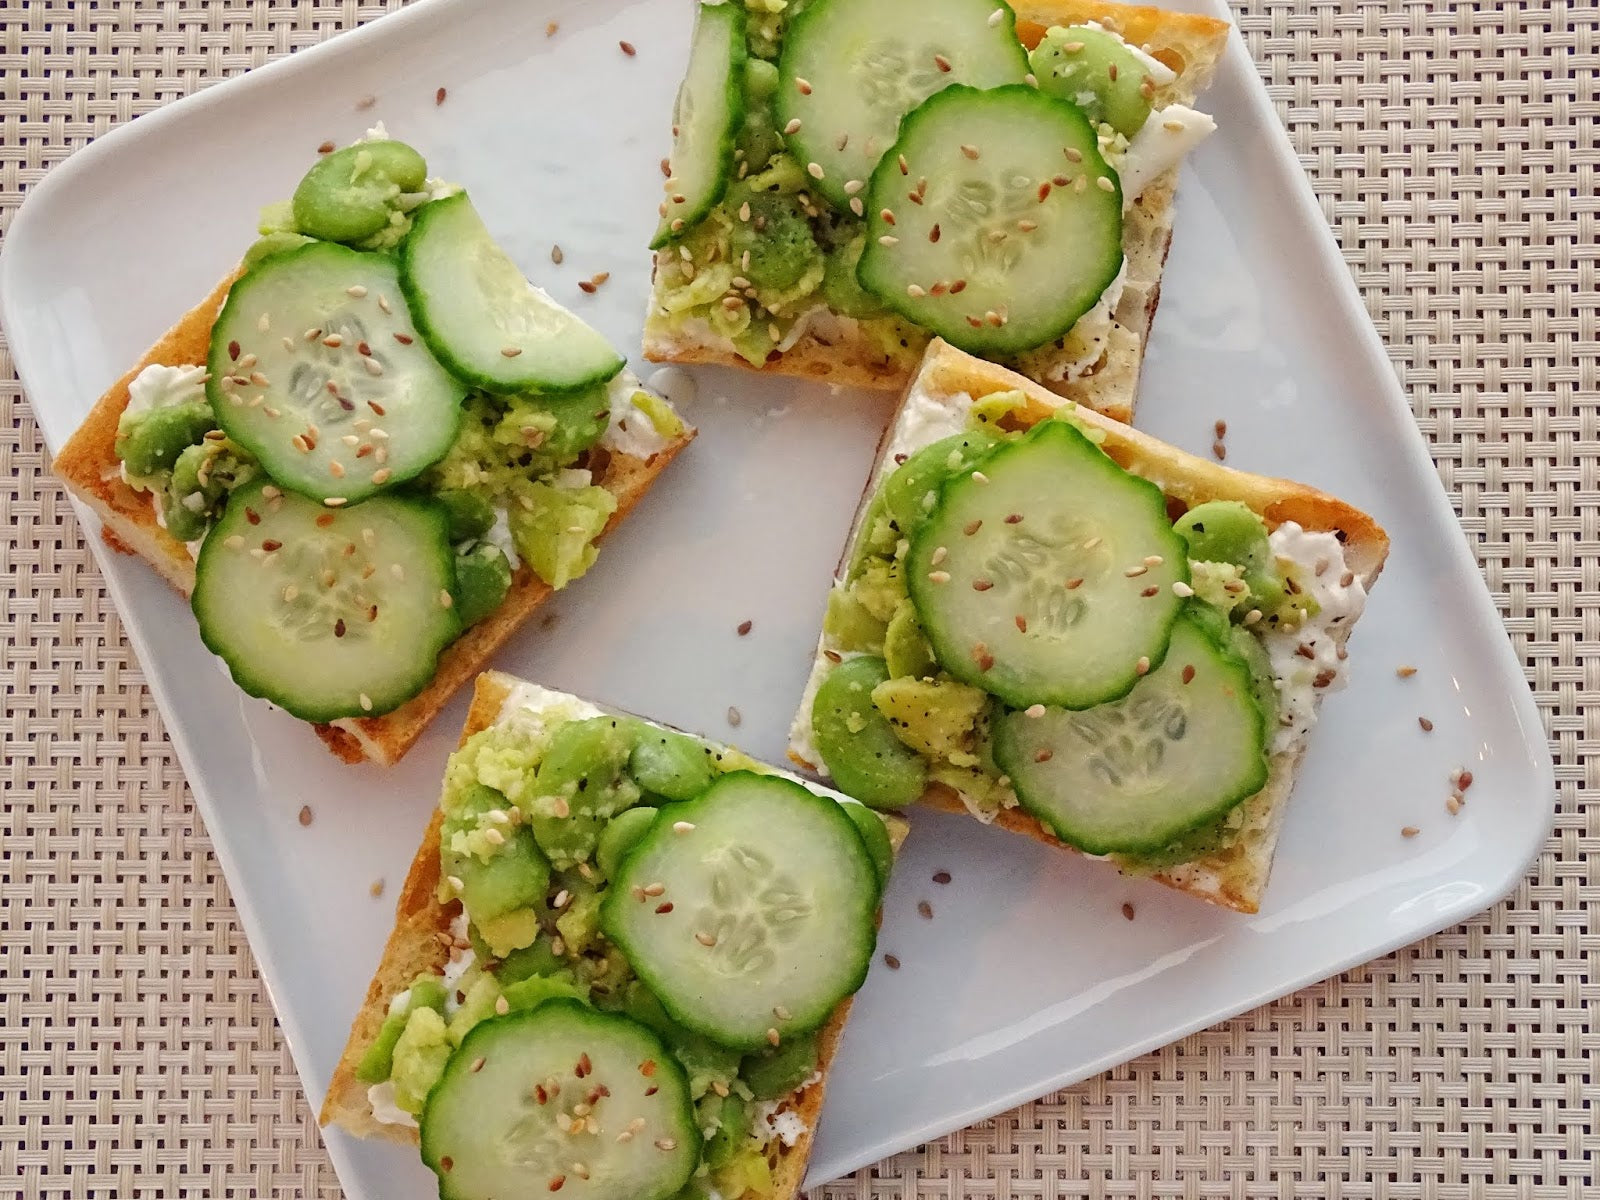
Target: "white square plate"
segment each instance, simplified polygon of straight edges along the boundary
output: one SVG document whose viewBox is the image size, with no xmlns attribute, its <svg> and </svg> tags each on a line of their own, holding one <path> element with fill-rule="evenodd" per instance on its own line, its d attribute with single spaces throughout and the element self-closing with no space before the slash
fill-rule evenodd
<svg viewBox="0 0 1600 1200">
<path fill-rule="evenodd" d="M 1264 911 L 1246 919 L 963 819 L 920 814 L 889 895 L 881 943 L 904 967 L 876 967 L 858 1002 L 832 1082 L 811 1180 L 826 1180 L 1019 1103 L 1451 924 L 1493 902 L 1516 883 L 1552 821 L 1553 774 L 1539 717 L 1384 355 L 1239 39 L 1203 101 L 1222 126 L 1184 168 L 1175 239 L 1143 388 L 1141 426 L 1204 453 L 1216 418 L 1227 419 L 1229 463 L 1313 482 L 1371 510 L 1393 535 L 1393 555 L 1353 641 L 1354 685 L 1328 701 L 1287 822 Z M 350 140 L 375 118 L 425 153 L 435 173 L 466 182 L 489 223 L 533 276 L 629 350 L 638 345 L 650 271 L 646 250 L 691 18 L 690 4 L 607 0 L 425 0 L 365 28 L 145 117 L 86 148 L 37 186 L 7 238 L 0 279 L 6 329 L 48 445 L 59 448 L 100 393 L 227 270 L 250 238 L 258 205 L 287 195 L 323 139 Z M 778 761 L 806 672 L 832 570 L 893 399 L 705 369 L 689 411 L 703 435 L 602 553 L 598 567 L 556 602 L 556 635 L 529 627 L 496 661 L 503 669 L 716 736 L 730 736 L 728 706 L 742 710 L 738 737 L 748 751 Z M 466 705 L 458 699 L 399 769 L 342 767 L 298 724 L 237 692 L 201 645 L 186 605 L 143 566 L 92 539 L 210 830 L 313 1107 L 318 1105 L 390 923 L 392 898 L 420 836 Z M 414 1153 L 333 1135 L 327 1141 L 349 1195 L 389 1200 L 433 1191 Z M 1476 778 L 1461 816 L 1445 814 L 1449 771 L 1465 764 Z M 590 298 L 575 283 L 603 269 L 612 279 Z"/>
</svg>

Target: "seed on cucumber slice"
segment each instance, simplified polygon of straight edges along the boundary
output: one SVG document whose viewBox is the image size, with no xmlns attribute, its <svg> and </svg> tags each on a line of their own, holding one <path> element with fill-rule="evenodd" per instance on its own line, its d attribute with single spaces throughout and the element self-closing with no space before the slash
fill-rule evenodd
<svg viewBox="0 0 1600 1200">
<path fill-rule="evenodd" d="M 733 772 L 723 776 L 697 799 L 674 805 L 670 819 L 659 819 L 624 861 L 603 902 L 600 925 L 676 1021 L 719 1044 L 739 1050 L 755 1050 L 820 1027 L 840 1001 L 861 986 L 873 951 L 879 887 L 875 867 L 859 833 L 840 805 L 782 777 Z"/>
<path fill-rule="evenodd" d="M 790 149 L 814 178 L 814 186 L 839 208 L 861 213 L 860 188 L 896 137 L 902 118 L 930 95 L 955 83 L 983 88 L 1022 83 L 1028 69 L 1027 55 L 1017 39 L 1013 11 L 999 0 L 815 0 L 788 26 L 780 58 L 780 82 L 775 101 L 778 125 L 787 129 Z"/>
<path fill-rule="evenodd" d="M 453 557 L 444 513 L 429 501 L 384 495 L 352 508 L 332 510 L 263 481 L 238 487 L 199 551 L 192 604 L 204 644 L 226 662 L 236 683 L 247 693 L 276 703 L 295 716 L 311 722 L 386 714 L 418 693 L 434 676 L 439 653 L 461 632 L 453 598 Z"/>
<path fill-rule="evenodd" d="M 684 1187 L 698 1164 L 701 1142 L 683 1070 L 654 1033 L 626 1017 L 595 1012 L 576 1000 L 554 999 L 526 1012 L 491 1018 L 476 1025 L 452 1054 L 420 1117 L 420 1147 L 423 1160 L 439 1177 L 441 1200 L 494 1200 L 572 1190 L 586 1200 L 665 1200 Z"/>
<path fill-rule="evenodd" d="M 861 284 L 900 315 L 970 352 L 987 355 L 1018 353 L 1063 335 L 1096 304 L 1122 268 L 1122 199 L 1117 176 L 1100 155 L 1095 130 L 1077 107 L 1023 85 L 982 91 L 956 85 L 935 94 L 904 119 L 897 140 L 874 169 L 868 192 L 868 240 L 857 271 Z"/>
<path fill-rule="evenodd" d="M 465 388 L 442 368 L 416 334 L 392 258 L 324 242 L 315 242 L 263 259 L 234 285 L 213 329 L 208 360 L 207 396 L 225 433 L 256 456 L 277 483 L 314 499 L 352 503 L 413 477 L 446 454 L 458 431 Z"/>
<path fill-rule="evenodd" d="M 491 235 L 464 192 L 421 206 L 400 249 L 401 284 L 422 336 L 439 360 L 457 377 L 488 392 L 510 394 L 534 390 L 571 391 L 608 381 L 625 363 L 603 336 L 531 284 Z"/>
<path fill-rule="evenodd" d="M 1053 418 L 943 485 L 936 508 L 913 537 L 906 560 L 907 588 L 940 664 L 949 674 L 1020 708 L 1039 703 L 1081 710 L 1126 695 L 1142 675 L 1161 663 L 1181 602 L 1171 584 L 1189 579 L 1185 544 L 1168 523 L 1163 493 L 1154 484 L 1124 471 L 1070 423 Z"/>
<path fill-rule="evenodd" d="M 650 246 L 659 249 L 693 228 L 724 195 L 732 172 L 733 152 L 745 116 L 744 79 L 747 56 L 745 8 L 737 3 L 699 4 L 688 68 L 676 98 L 673 117 L 675 135 L 660 224 Z"/>
<path fill-rule="evenodd" d="M 1153 852 L 1222 814 L 1266 785 L 1266 726 L 1254 696 L 1250 670 L 1243 661 L 1210 639 L 1186 616 L 1175 624 L 1166 660 L 1122 699 L 1078 712 L 1052 707 L 1039 717 L 1010 711 L 996 723 L 994 752 L 998 765 L 1011 779 L 1021 805 L 1065 841 L 1092 854 Z"/>
</svg>

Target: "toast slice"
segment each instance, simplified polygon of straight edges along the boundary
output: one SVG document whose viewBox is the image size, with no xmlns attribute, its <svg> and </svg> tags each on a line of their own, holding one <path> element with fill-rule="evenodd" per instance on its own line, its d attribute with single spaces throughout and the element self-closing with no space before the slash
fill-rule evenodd
<svg viewBox="0 0 1600 1200">
<path fill-rule="evenodd" d="M 318 1121 L 324 1126 L 335 1125 L 355 1135 L 414 1145 L 420 1141 L 415 1126 L 378 1120 L 366 1086 L 356 1076 L 357 1064 L 385 1021 L 390 1000 L 423 973 L 442 975 L 467 946 L 460 933 L 461 902 L 439 902 L 441 812 L 435 810 L 396 903 L 396 920 L 324 1099 Z M 750 1200 L 788 1200 L 799 1195 L 826 1088 L 827 1078 L 852 1002 L 848 998 L 839 1004 L 818 1033 L 818 1065 L 812 1078 L 777 1103 L 775 1113 L 793 1114 L 787 1125 L 794 1133 L 789 1140 L 774 1137 L 767 1149 L 771 1191 L 746 1193 Z M 514 677 L 491 670 L 479 676 L 460 743 L 496 723 L 522 683 Z M 894 849 L 898 849 L 909 829 L 901 818 L 882 814 Z"/>
<path fill-rule="evenodd" d="M 1126 277 L 1112 312 L 1080 320 L 1083 335 L 1063 350 L 1049 343 L 1009 364 L 1063 396 L 1126 423 L 1132 420 L 1142 359 L 1159 300 L 1162 273 L 1172 234 L 1177 169 L 1159 175 L 1125 211 L 1123 234 Z M 1155 90 L 1155 104 L 1191 104 L 1209 82 L 1225 50 L 1231 25 L 1210 17 L 1101 0 L 1021 0 L 1013 5 L 1019 39 L 1031 50 L 1051 27 L 1098 22 L 1177 71 L 1176 81 Z M 903 389 L 916 368 L 928 336 L 900 322 L 894 338 L 875 334 L 864 323 L 828 310 L 824 304 L 798 323 L 758 369 L 830 383 L 884 390 Z M 754 365 L 704 323 L 670 319 L 664 301 L 668 282 L 679 269 L 675 247 L 656 251 L 654 285 L 644 331 L 644 357 L 656 361 L 750 367 Z M 1098 338 L 1099 355 L 1085 358 L 1083 347 L 1096 345 L 1089 339 Z"/>
<path fill-rule="evenodd" d="M 1212 499 L 1238 501 L 1260 516 L 1270 531 L 1292 521 L 1306 531 L 1333 533 L 1341 542 L 1346 568 L 1365 593 L 1377 579 L 1389 550 L 1387 535 L 1371 517 L 1346 503 L 1303 484 L 1246 473 L 1189 454 L 1080 406 L 1073 415 L 1074 423 L 1093 434 L 1106 454 L 1123 468 L 1160 486 L 1173 516 Z M 1217 905 L 1243 912 L 1257 912 L 1269 877 L 1276 843 L 1306 742 L 1301 736 L 1293 744 L 1269 753 L 1267 782 L 1260 792 L 1242 803 L 1231 835 L 1203 857 L 1150 870 L 1122 859 L 1119 868 L 1149 875 L 1163 883 Z M 864 537 L 863 516 L 881 481 L 897 467 L 892 452 L 912 404 L 922 407 L 917 421 L 927 424 L 930 411 L 946 410 L 955 429 L 962 425 L 960 411 L 974 400 L 1000 392 L 1022 392 L 1027 403 L 1011 414 L 1017 428 L 1029 428 L 1052 415 L 1064 403 L 1060 397 L 1013 372 L 975 358 L 936 340 L 906 391 L 841 562 L 840 580 L 860 538 Z M 980 813 L 952 787 L 934 781 L 925 791 L 920 802 L 943 811 L 968 812 L 1003 828 L 1071 851 L 1045 825 L 1020 807 L 1004 806 Z M 811 699 L 839 656 L 823 635 L 805 695 L 791 731 L 790 758 L 804 768 L 826 774 L 811 735 Z M 1341 660 L 1354 619 L 1331 630 Z M 1324 692 L 1318 690 L 1313 703 L 1319 706 Z"/>
<path fill-rule="evenodd" d="M 157 519 L 149 494 L 135 489 L 123 479 L 115 446 L 118 423 L 130 400 L 130 384 L 150 364 L 180 366 L 206 362 L 214 323 L 230 288 L 241 272 L 237 269 L 174 325 L 139 361 L 101 397 L 54 461 L 53 468 L 68 489 L 99 516 L 105 541 L 117 551 L 137 555 L 148 562 L 185 598 L 195 585 L 195 560 L 186 545 L 172 536 Z M 468 681 L 553 592 L 525 563 L 516 571 L 507 597 L 494 612 L 467 630 L 440 655 L 433 680 L 415 697 L 382 716 L 343 719 L 312 727 L 335 756 L 348 763 L 367 761 L 388 765 L 400 760 L 458 688 Z M 671 462 L 692 440 L 696 431 L 686 426 L 683 433 L 647 460 L 620 453 L 598 452 L 591 463 L 595 483 L 610 491 L 618 503 L 604 531 L 609 533 L 632 509 Z"/>
</svg>

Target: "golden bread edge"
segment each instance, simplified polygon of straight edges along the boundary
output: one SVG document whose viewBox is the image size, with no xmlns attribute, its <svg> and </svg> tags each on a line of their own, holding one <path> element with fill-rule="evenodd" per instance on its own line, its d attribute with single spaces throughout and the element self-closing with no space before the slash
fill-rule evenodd
<svg viewBox="0 0 1600 1200">
<path fill-rule="evenodd" d="M 442 813 L 436 807 L 396 904 L 396 920 L 329 1085 L 318 1119 L 322 1126 L 336 1125 L 353 1134 L 413 1145 L 419 1144 L 417 1130 L 376 1121 L 368 1101 L 367 1087 L 355 1077 L 356 1066 L 382 1026 L 390 1000 L 423 972 L 442 973 L 449 960 L 449 926 L 461 909 L 458 900 L 442 905 L 437 900 Z M 818 1033 L 818 1082 L 797 1090 L 783 1108 L 796 1114 L 807 1128 L 791 1148 L 775 1140 L 772 1160 L 774 1188 L 766 1200 L 789 1200 L 799 1194 L 824 1096 L 826 1080 L 853 1001 L 849 997 L 839 1005 Z M 471 705 L 458 746 L 495 722 L 518 679 L 490 670 L 478 676 Z M 891 816 L 888 831 L 897 850 L 909 830 L 904 821 Z"/>
<path fill-rule="evenodd" d="M 1238 500 L 1259 514 L 1271 529 L 1293 520 L 1309 531 L 1343 531 L 1347 563 L 1369 590 L 1380 573 L 1389 548 L 1387 534 L 1369 515 L 1349 504 L 1305 484 L 1248 473 L 1187 453 L 1088 408 L 1078 407 L 1074 418 L 1104 435 L 1101 448 L 1121 466 L 1148 479 L 1189 507 L 1214 499 Z M 1215 904 L 1246 913 L 1256 912 L 1266 885 L 1283 816 L 1304 749 L 1270 756 L 1268 784 L 1245 804 L 1245 832 L 1221 854 L 1172 867 L 1151 876 L 1159 882 Z M 978 397 L 998 391 L 1021 390 L 1030 401 L 1020 420 L 1029 426 L 1050 416 L 1060 405 L 1060 397 L 1025 377 L 935 340 L 905 394 L 917 389 L 936 399 L 962 394 Z M 1050 833 L 1037 819 L 1017 808 L 999 812 L 993 824 L 1052 846 L 1080 853 Z M 967 813 L 955 791 L 934 783 L 918 802 L 941 811 Z M 791 751 L 790 760 L 811 771 L 818 768 Z M 879 462 L 870 487 L 876 487 L 887 464 Z M 850 532 L 851 544 L 860 533 L 859 525 Z M 1350 630 L 1341 629 L 1341 645 Z"/>
<path fill-rule="evenodd" d="M 195 564 L 186 547 L 156 521 L 149 495 L 131 488 L 121 477 L 115 446 L 117 425 L 130 400 L 130 384 L 149 364 L 190 365 L 207 362 L 212 327 L 226 295 L 242 271 L 236 269 L 160 338 L 135 366 L 105 392 L 54 460 L 53 469 L 70 491 L 100 516 L 105 541 L 116 550 L 144 558 L 184 597 L 193 591 Z M 400 760 L 459 687 L 472 677 L 553 592 L 525 565 L 518 569 L 507 597 L 495 611 L 468 630 L 441 654 L 435 675 L 424 690 L 391 713 L 311 727 L 335 755 L 347 763 L 370 761 L 389 766 Z M 618 506 L 599 536 L 602 540 L 632 511 L 659 475 L 696 436 L 690 429 L 648 460 L 610 452 L 595 481 L 613 494 Z"/>
<path fill-rule="evenodd" d="M 1086 376 L 1050 385 L 1058 394 L 1126 423 L 1132 419 L 1145 342 L 1159 303 L 1162 272 L 1172 236 L 1174 190 L 1170 184 L 1153 184 L 1126 214 L 1129 288 L 1144 290 L 1145 296 L 1130 298 L 1137 311 L 1119 305 L 1118 320 L 1126 336 L 1108 349 L 1102 368 Z M 1156 93 L 1161 100 L 1191 101 L 1209 82 L 1225 48 L 1231 25 L 1210 17 L 1093 0 L 1036 0 L 1014 6 L 1020 40 L 1031 49 L 1049 26 L 1094 20 L 1119 32 L 1134 44 L 1148 44 L 1182 75 L 1176 83 Z M 757 368 L 731 350 L 674 332 L 657 318 L 654 289 L 643 336 L 644 357 L 652 361 L 733 367 L 839 385 L 887 391 L 903 387 L 917 368 L 886 357 L 861 337 L 825 342 L 808 331 L 792 346 Z"/>
</svg>

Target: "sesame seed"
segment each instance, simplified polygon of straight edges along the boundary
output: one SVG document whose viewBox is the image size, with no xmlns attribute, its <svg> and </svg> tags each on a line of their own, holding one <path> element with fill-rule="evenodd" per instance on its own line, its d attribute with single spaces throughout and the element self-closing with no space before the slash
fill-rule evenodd
<svg viewBox="0 0 1600 1200">
<path fill-rule="evenodd" d="M 452 596 L 448 589 L 441 589 L 438 599 L 442 608 L 449 609 L 453 607 L 454 601 Z"/>
<path fill-rule="evenodd" d="M 244 539 L 241 535 L 235 534 L 225 538 L 223 544 L 230 549 L 238 549 L 242 547 L 244 543 Z"/>
<path fill-rule="evenodd" d="M 766 1038 L 770 1045 L 775 1047 L 779 1045 L 781 1040 L 779 1032 L 776 1028 L 769 1028 L 766 1032 Z"/>
<path fill-rule="evenodd" d="M 1143 564 L 1127 568 L 1123 572 L 1126 577 L 1133 578 L 1146 574 L 1149 568 Z"/>
<path fill-rule="evenodd" d="M 926 295 L 926 291 L 920 286 L 914 283 L 908 285 L 906 289 L 907 295 L 913 298 L 921 298 Z"/>
<path fill-rule="evenodd" d="M 1148 656 L 1141 656 L 1138 660 L 1135 665 L 1136 674 L 1140 676 L 1146 675 L 1150 669 L 1150 662 Z"/>
<path fill-rule="evenodd" d="M 1158 586 L 1152 585 L 1142 590 L 1140 594 L 1142 598 L 1149 598 L 1158 594 L 1160 590 Z"/>
<path fill-rule="evenodd" d="M 514 358 L 521 355 L 523 351 L 521 347 L 513 346 L 503 346 L 500 353 L 507 358 Z"/>
<path fill-rule="evenodd" d="M 712 934 L 705 931 L 697 931 L 694 936 L 696 941 L 700 944 L 708 948 L 716 946 L 717 938 Z"/>
<path fill-rule="evenodd" d="M 1135 911 L 1134 907 L 1131 903 L 1125 902 L 1121 905 L 1121 913 L 1126 920 L 1131 921 L 1135 919 Z"/>
<path fill-rule="evenodd" d="M 1219 462 L 1226 460 L 1226 446 L 1222 441 L 1218 440 L 1213 442 L 1212 452 Z"/>
<path fill-rule="evenodd" d="M 328 468 L 330 475 L 336 478 L 343 478 L 346 472 L 342 463 L 335 459 L 329 461 Z"/>
<path fill-rule="evenodd" d="M 973 581 L 972 586 L 973 590 L 981 592 L 985 592 L 992 589 L 994 585 L 992 581 L 986 578 L 978 578 Z"/>
<path fill-rule="evenodd" d="M 298 822 L 302 827 L 309 826 L 312 822 L 313 818 L 313 814 L 309 805 L 303 805 L 298 814 Z"/>
<path fill-rule="evenodd" d="M 940 224 L 936 223 L 929 228 L 928 239 L 930 243 L 936 243 L 940 240 L 941 232 Z"/>
<path fill-rule="evenodd" d="M 1192 664 L 1186 664 L 1181 673 L 1181 682 L 1186 685 L 1194 679 L 1196 673 L 1195 668 Z"/>
<path fill-rule="evenodd" d="M 808 81 L 803 78 L 797 77 L 794 84 L 801 95 L 810 95 L 812 92 L 812 86 Z"/>
<path fill-rule="evenodd" d="M 891 247 L 898 244 L 899 239 L 892 235 L 881 235 L 878 240 L 880 244 L 886 247 Z"/>
<path fill-rule="evenodd" d="M 337 334 L 330 334 L 322 339 L 322 343 L 325 347 L 337 349 L 343 345 L 343 339 L 341 335 Z"/>
<path fill-rule="evenodd" d="M 1075 590 L 1083 585 L 1084 577 L 1075 577 L 1066 581 L 1065 586 L 1066 590 Z"/>
<path fill-rule="evenodd" d="M 1041 764 L 1049 761 L 1053 756 L 1053 751 L 1047 747 L 1036 752 L 1034 756 L 1034 761 Z"/>
<path fill-rule="evenodd" d="M 773 1014 L 779 1021 L 787 1021 L 791 1019 L 792 1015 L 790 1011 L 783 1005 L 778 1005 L 773 1008 Z"/>
<path fill-rule="evenodd" d="M 937 566 L 944 561 L 948 553 L 947 547 L 941 545 L 935 548 L 930 558 L 931 565 Z"/>
<path fill-rule="evenodd" d="M 1433 722 L 1427 716 L 1419 716 L 1418 723 L 1421 729 L 1425 732 L 1432 732 L 1434 728 Z"/>
<path fill-rule="evenodd" d="M 949 572 L 941 570 L 930 571 L 928 577 L 931 582 L 938 584 L 948 583 L 952 577 Z"/>
<path fill-rule="evenodd" d="M 635 56 L 637 52 L 635 47 L 629 42 L 625 40 L 618 41 L 619 48 L 626 56 L 631 57 Z"/>
<path fill-rule="evenodd" d="M 970 477 L 974 482 L 980 485 L 987 485 L 990 481 L 988 476 L 983 471 L 973 471 Z"/>
<path fill-rule="evenodd" d="M 1001 24 L 1005 15 L 1005 9 L 996 9 L 990 15 L 987 20 L 988 26 L 992 28 Z"/>
<path fill-rule="evenodd" d="M 1470 770 L 1464 770 L 1460 773 L 1457 785 L 1461 791 L 1465 791 L 1472 786 L 1474 776 Z"/>
<path fill-rule="evenodd" d="M 559 23 L 552 20 L 546 24 L 545 33 L 547 37 L 552 37 L 559 30 Z"/>
<path fill-rule="evenodd" d="M 850 198 L 849 203 L 849 207 L 854 215 L 860 217 L 865 215 L 864 203 L 858 195 Z"/>
<path fill-rule="evenodd" d="M 1408 665 L 1402 666 L 1396 669 L 1396 675 L 1402 679 L 1409 678 L 1417 673 L 1417 668 Z"/>
<path fill-rule="evenodd" d="M 887 953 L 883 957 L 886 966 L 892 970 L 899 970 L 901 963 L 897 956 Z"/>
<path fill-rule="evenodd" d="M 1262 620 L 1264 615 L 1261 609 L 1253 608 L 1247 612 L 1242 623 L 1247 626 L 1254 624 Z"/>
<path fill-rule="evenodd" d="M 944 56 L 936 53 L 933 58 L 935 64 L 941 72 L 946 73 L 951 71 L 952 65 L 949 59 Z"/>
<path fill-rule="evenodd" d="M 365 693 L 361 693 L 359 696 L 360 707 L 365 711 L 372 712 L 373 704 L 369 696 Z"/>
<path fill-rule="evenodd" d="M 1417 826 L 1403 826 L 1400 832 L 1402 837 L 1407 838 L 1412 838 L 1418 835 L 1421 831 Z"/>
<path fill-rule="evenodd" d="M 933 913 L 931 905 L 927 900 L 920 900 L 917 905 L 917 910 L 920 916 L 926 919 L 932 919 Z"/>
<path fill-rule="evenodd" d="M 695 828 L 694 824 L 687 821 L 676 821 L 672 827 L 674 832 L 680 835 L 692 832 Z"/>
<path fill-rule="evenodd" d="M 1109 177 L 1103 176 L 1099 176 L 1096 181 L 1098 187 L 1103 191 L 1109 193 L 1115 191 L 1115 185 Z"/>
<path fill-rule="evenodd" d="M 1073 147 L 1066 147 L 1063 152 L 1069 161 L 1076 164 L 1082 162 L 1083 156 L 1081 151 Z"/>
<path fill-rule="evenodd" d="M 1037 719 L 1045 715 L 1046 709 L 1044 704 L 1036 703 L 1024 710 L 1025 715 L 1030 718 Z"/>
<path fill-rule="evenodd" d="M 727 720 L 730 726 L 737 727 L 742 723 L 742 716 L 740 712 L 736 707 L 730 706 L 727 710 Z"/>
<path fill-rule="evenodd" d="M 1463 806 L 1463 797 L 1458 794 L 1453 794 L 1446 800 L 1446 809 L 1453 815 L 1458 814 Z"/>
<path fill-rule="evenodd" d="M 824 178 L 824 170 L 821 165 L 815 162 L 810 162 L 807 166 L 807 172 L 814 178 L 820 180 Z"/>
<path fill-rule="evenodd" d="M 1171 588 L 1174 594 L 1182 598 L 1190 598 L 1195 594 L 1192 586 L 1184 581 L 1178 580 L 1172 583 Z"/>
<path fill-rule="evenodd" d="M 547 1186 L 549 1191 L 554 1192 L 559 1191 L 563 1186 L 565 1182 L 565 1175 L 557 1175 L 550 1180 Z M 568 1122 L 568 1128 L 570 1128 L 570 1122 Z"/>
</svg>

